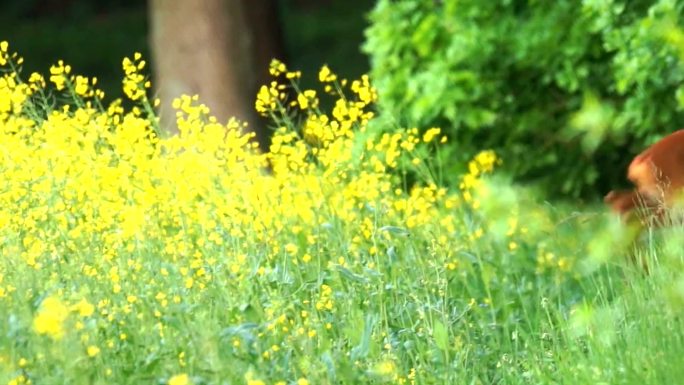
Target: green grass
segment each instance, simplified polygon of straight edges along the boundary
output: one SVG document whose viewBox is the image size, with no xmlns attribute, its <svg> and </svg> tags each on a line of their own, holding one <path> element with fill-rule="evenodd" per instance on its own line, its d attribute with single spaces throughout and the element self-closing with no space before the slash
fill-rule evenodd
<svg viewBox="0 0 684 385">
<path fill-rule="evenodd" d="M 356 269 L 336 265 L 326 266 L 315 260 L 305 266 L 285 256 L 277 257 L 267 275 L 257 274 L 259 264 L 270 257 L 263 249 L 239 250 L 254 258 L 242 279 L 230 274 L 221 263 L 211 268 L 212 279 L 202 291 L 187 291 L 175 265 L 157 256 L 158 245 L 141 243 L 135 253 L 117 256 L 111 263 L 120 269 L 123 292 L 112 296 L 108 280 L 82 276 L 83 261 L 98 257 L 77 252 L 54 268 L 26 269 L 5 253 L 4 263 L 14 267 L 5 271 L 4 281 L 17 287 L 9 302 L 0 300 L 3 321 L 0 325 L 0 380 L 5 382 L 22 372 L 39 384 L 74 383 L 136 383 L 165 381 L 159 373 L 190 372 L 196 383 L 241 383 L 246 369 L 268 384 L 305 377 L 313 384 L 405 383 L 428 384 L 678 384 L 684 376 L 681 308 L 684 303 L 684 280 L 680 250 L 660 251 L 654 243 L 641 248 L 653 269 L 649 275 L 614 254 L 607 263 L 597 263 L 585 250 L 597 230 L 600 217 L 569 217 L 566 210 L 544 210 L 534 215 L 546 215 L 553 227 L 540 227 L 537 237 L 547 231 L 547 239 L 531 239 L 549 245 L 547 251 L 577 259 L 579 266 L 564 274 L 552 266 L 540 273 L 533 250 L 539 245 L 521 244 L 518 253 L 507 252 L 500 237 L 491 234 L 479 239 L 472 248 L 451 250 L 434 247 L 434 240 L 423 234 L 406 234 L 398 229 L 383 252 L 361 262 L 368 268 Z M 153 291 L 132 305 L 132 310 L 114 309 L 115 320 L 108 322 L 106 314 L 84 325 L 90 340 L 84 344 L 74 336 L 58 342 L 34 338 L 27 324 L 44 291 L 67 290 L 126 304 L 126 293 L 145 293 L 150 276 L 170 289 L 166 296 L 180 295 L 183 301 L 170 304 L 160 319 L 153 314 L 160 306 Z M 314 231 L 328 241 L 318 246 L 331 256 L 347 256 L 347 236 L 334 226 Z M 109 351 L 107 358 L 75 359 L 73 354 L 90 343 Z M 453 272 L 444 270 L 439 253 L 458 253 L 462 264 Z M 333 311 L 317 310 L 315 301 L 333 300 Z M 324 283 L 335 289 L 329 298 L 319 288 Z M 173 272 L 168 278 L 157 275 L 163 266 Z M 28 361 L 27 368 L 16 368 L 22 357 Z M 158 321 L 165 325 L 163 335 L 155 328 Z M 226 245 L 225 252 L 239 249 L 238 245 Z M 141 263 L 139 272 L 128 262 Z M 64 275 L 55 281 L 50 274 Z M 316 330 L 316 339 L 307 335 Z"/>
</svg>

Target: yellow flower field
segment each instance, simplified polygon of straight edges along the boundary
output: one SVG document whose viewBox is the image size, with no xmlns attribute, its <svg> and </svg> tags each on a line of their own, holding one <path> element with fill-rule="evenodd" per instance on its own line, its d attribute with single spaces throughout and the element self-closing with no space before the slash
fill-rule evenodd
<svg viewBox="0 0 684 385">
<path fill-rule="evenodd" d="M 261 151 L 241 122 L 218 123 L 197 97 L 183 96 L 174 101 L 179 134 L 160 133 L 155 110 L 158 101 L 148 99 L 145 60 L 138 54 L 123 60 L 125 98 L 106 104 L 95 79 L 77 75 L 62 61 L 51 67 L 48 76 L 20 73 L 21 60 L 3 41 L 0 50 L 0 384 L 293 384 L 382 383 L 405 384 L 464 383 L 467 377 L 486 383 L 531 371 L 542 378 L 554 369 L 538 364 L 547 350 L 537 350 L 511 364 L 502 356 L 523 340 L 535 345 L 544 339 L 531 331 L 555 324 L 553 319 L 526 311 L 539 308 L 541 297 L 565 298 L 562 288 L 574 280 L 577 239 L 548 236 L 548 231 L 562 231 L 542 209 L 522 209 L 514 192 L 488 183 L 485 177 L 501 162 L 492 151 L 484 151 L 465 166 L 460 186 L 445 186 L 434 171 L 433 155 L 447 140 L 438 129 L 369 130 L 376 93 L 367 76 L 351 81 L 340 79 L 325 65 L 318 75 L 322 90 L 299 90 L 299 73 L 274 60 L 270 70 L 274 80 L 259 91 L 254 107 L 276 126 L 268 152 Z M 321 111 L 319 100 L 325 97 L 334 100 L 332 111 Z M 407 173 L 418 176 L 410 183 Z"/>
</svg>

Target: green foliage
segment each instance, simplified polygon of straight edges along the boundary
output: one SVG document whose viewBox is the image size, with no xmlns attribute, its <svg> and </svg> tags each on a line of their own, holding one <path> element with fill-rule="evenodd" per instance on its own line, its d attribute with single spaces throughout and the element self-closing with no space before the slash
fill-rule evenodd
<svg viewBox="0 0 684 385">
<path fill-rule="evenodd" d="M 602 0 L 545 2 L 513 0 L 490 1 L 422 0 L 397 1 L 380 0 L 370 15 L 371 23 L 364 48 L 371 56 L 372 78 L 379 92 L 381 111 L 397 125 L 426 127 L 439 124 L 451 137 L 452 147 L 451 164 L 458 164 L 483 147 L 494 149 L 504 159 L 504 167 L 519 180 L 539 182 L 549 193 L 578 196 L 626 183 L 624 169 L 629 159 L 660 135 L 675 130 L 682 120 L 684 66 L 678 56 L 684 46 L 684 36 L 679 28 L 679 20 L 684 2 L 671 0 L 650 1 Z"/>
</svg>

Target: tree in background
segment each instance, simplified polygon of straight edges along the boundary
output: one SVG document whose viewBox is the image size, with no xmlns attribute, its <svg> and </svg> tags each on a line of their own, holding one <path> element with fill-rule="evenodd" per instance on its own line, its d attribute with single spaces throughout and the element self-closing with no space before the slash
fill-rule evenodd
<svg viewBox="0 0 684 385">
<path fill-rule="evenodd" d="M 534 182 L 552 195 L 589 196 L 605 192 L 613 186 L 626 183 L 626 166 L 631 158 L 659 136 L 679 128 L 684 120 L 684 64 L 677 44 L 684 46 L 684 2 L 668 0 L 558 1 L 537 1 L 379 0 L 371 15 L 365 50 L 371 57 L 371 78 L 378 89 L 381 112 L 394 125 L 428 127 L 439 124 L 450 135 L 451 155 L 446 164 L 457 165 L 483 148 L 494 148 L 503 160 L 505 169 L 519 181 Z M 446 175 L 459 175 L 459 170 L 454 169 Z"/>
<path fill-rule="evenodd" d="M 3 4 L 0 20 L 2 38 L 25 55 L 25 73 L 45 70 L 45 66 L 60 59 L 70 63 L 75 70 L 98 78 L 98 86 L 105 92 L 107 101 L 121 97 L 121 58 L 139 52 L 153 63 L 147 69 L 159 80 L 155 73 L 156 56 L 151 53 L 153 3 L 133 0 L 7 0 Z M 322 64 L 328 64 L 340 77 L 355 78 L 368 71 L 368 60 L 358 49 L 363 40 L 363 30 L 367 24 L 364 16 L 376 0 L 239 0 L 239 5 L 246 20 L 243 24 L 250 28 L 240 32 L 239 36 L 251 43 L 255 53 L 253 64 L 243 66 L 249 68 L 248 78 L 255 87 L 269 81 L 267 69 L 271 58 L 284 59 L 290 68 L 304 71 L 301 87 L 310 88 L 317 84 L 316 73 Z M 160 2 L 164 8 L 189 8 L 180 10 L 181 21 L 170 31 L 177 36 L 158 43 L 168 46 L 184 42 L 183 35 L 199 35 L 193 28 L 207 23 L 192 22 L 190 13 L 199 11 L 204 1 L 172 1 Z M 182 64 L 180 59 L 197 62 L 198 52 L 209 51 L 207 40 L 195 43 L 187 36 L 190 51 L 184 54 L 194 58 L 173 58 L 175 63 Z M 174 117 L 169 115 L 171 100 L 164 100 L 166 128 L 175 130 Z M 232 60 L 245 59 L 245 54 L 227 54 L 225 48 L 221 60 L 228 60 L 228 65 L 232 66 Z M 251 109 L 257 90 L 248 92 L 244 103 Z M 265 128 L 268 122 L 253 119 L 249 121 L 251 128 Z M 228 10 L 234 1 L 225 0 L 221 7 Z M 208 96 L 198 93 L 202 102 L 209 101 Z M 269 135 L 264 135 L 260 138 L 263 146 Z M 165 99 L 178 96 L 169 91 Z M 222 18 L 232 19 L 233 14 Z M 223 33 L 229 30 L 224 26 Z"/>
<path fill-rule="evenodd" d="M 172 99 L 182 94 L 200 94 L 201 101 L 211 109 L 211 113 L 223 123 L 232 116 L 249 123 L 251 128 L 263 142 L 264 136 L 263 127 L 253 108 L 254 100 L 258 87 L 266 82 L 269 62 L 273 58 L 284 58 L 276 6 L 276 2 L 269 0 L 199 0 L 187 1 L 149 0 L 150 41 L 156 88 L 162 103 L 160 108 L 161 126 L 170 131 L 176 130 L 174 113 L 171 107 Z"/>
</svg>

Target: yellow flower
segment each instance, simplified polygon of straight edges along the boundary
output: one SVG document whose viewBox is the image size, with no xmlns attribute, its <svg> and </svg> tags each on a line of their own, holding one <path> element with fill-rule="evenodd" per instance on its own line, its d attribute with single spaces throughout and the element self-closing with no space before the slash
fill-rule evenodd
<svg viewBox="0 0 684 385">
<path fill-rule="evenodd" d="M 27 378 L 22 374 L 15 377 L 8 382 L 7 385 L 15 385 L 28 384 L 30 383 Z"/>
<path fill-rule="evenodd" d="M 375 373 L 381 376 L 391 376 L 395 374 L 397 370 L 396 364 L 391 360 L 387 359 L 380 362 L 375 365 L 374 370 Z"/>
<path fill-rule="evenodd" d="M 316 90 L 306 90 L 297 95 L 297 101 L 299 105 L 300 109 L 304 110 L 310 107 L 317 108 Z"/>
<path fill-rule="evenodd" d="M 89 357 L 93 357 L 97 356 L 100 352 L 100 349 L 96 346 L 92 345 L 87 347 L 87 354 Z"/>
<path fill-rule="evenodd" d="M 256 98 L 255 107 L 256 111 L 262 115 L 267 116 L 269 112 L 275 110 L 278 97 L 278 90 L 273 87 L 261 86 Z"/>
<path fill-rule="evenodd" d="M 54 339 L 61 339 L 64 333 L 64 321 L 67 319 L 69 311 L 65 304 L 57 298 L 53 297 L 46 297 L 43 301 L 33 322 L 33 329 L 39 334 L 45 334 Z"/>
<path fill-rule="evenodd" d="M 39 73 L 35 72 L 33 72 L 29 77 L 28 81 L 31 85 L 33 89 L 35 89 L 44 88 L 46 84 L 45 83 L 44 77 Z"/>
<path fill-rule="evenodd" d="M 141 58 L 141 54 L 136 52 L 134 55 L 134 60 L 131 60 L 127 57 L 122 60 L 122 65 L 125 75 L 123 82 L 123 91 L 129 98 L 134 101 L 141 99 L 145 96 L 145 88 L 150 88 L 151 85 L 146 81 L 145 76 L 139 73 L 145 66 L 145 62 Z"/>
<path fill-rule="evenodd" d="M 90 304 L 86 299 L 82 299 L 79 302 L 71 307 L 73 311 L 74 310 L 77 311 L 81 317 L 86 317 L 91 316 L 94 312 L 95 308 L 94 305 Z"/>
<path fill-rule="evenodd" d="M 57 90 L 61 90 L 65 88 L 65 85 L 67 80 L 66 75 L 68 75 L 70 71 L 70 66 L 64 64 L 64 62 L 60 59 L 56 65 L 51 66 L 50 71 L 51 76 L 50 77 L 50 81 L 54 83 L 57 89 Z"/>
<path fill-rule="evenodd" d="M 284 248 L 287 253 L 291 255 L 293 255 L 297 253 L 298 251 L 298 247 L 293 243 L 287 243 Z"/>
<path fill-rule="evenodd" d="M 441 129 L 439 128 L 431 128 L 427 130 L 423 136 L 423 140 L 426 144 L 430 142 L 441 133 Z"/>
<path fill-rule="evenodd" d="M 88 82 L 87 78 L 80 75 L 79 75 L 75 77 L 74 82 L 74 90 L 76 94 L 82 96 L 86 96 L 89 90 Z"/>
<path fill-rule="evenodd" d="M 180 374 L 178 374 L 173 376 L 168 380 L 167 384 L 170 385 L 191 385 L 192 383 L 188 375 L 184 373 Z"/>
<path fill-rule="evenodd" d="M 283 73 L 287 72 L 287 70 L 286 65 L 282 62 L 276 59 L 272 59 L 272 60 L 269 67 L 269 72 L 271 75 L 276 77 Z"/>
<path fill-rule="evenodd" d="M 326 65 L 325 65 L 321 67 L 321 68 L 318 75 L 319 79 L 319 81 L 323 83 L 332 82 L 336 80 L 337 79 L 336 75 L 331 72 L 330 68 Z"/>
<path fill-rule="evenodd" d="M 377 99 L 377 93 L 375 89 L 371 86 L 370 81 L 368 75 L 362 75 L 361 79 L 353 81 L 351 85 L 351 90 L 358 95 L 359 100 L 362 102 L 362 105 L 367 105 L 373 102 Z"/>
</svg>

